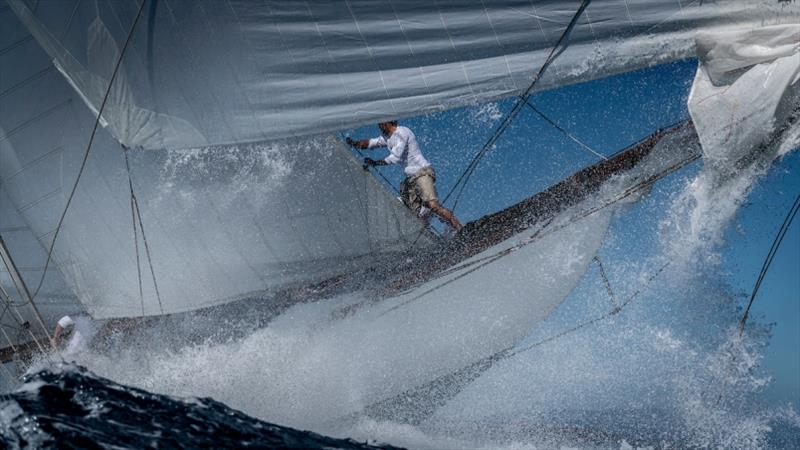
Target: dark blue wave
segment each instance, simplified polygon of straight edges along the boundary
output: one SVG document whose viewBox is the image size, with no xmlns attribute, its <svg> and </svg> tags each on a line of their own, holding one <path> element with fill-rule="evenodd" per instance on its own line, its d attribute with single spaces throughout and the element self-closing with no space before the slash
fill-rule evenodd
<svg viewBox="0 0 800 450">
<path fill-rule="evenodd" d="M 179 399 L 125 386 L 97 376 L 82 367 L 71 364 L 60 364 L 25 377 L 21 386 L 14 392 L 0 397 L 0 446 L 7 448 L 79 448 L 83 449 L 106 448 L 130 449 L 153 448 L 255 448 L 286 449 L 393 449 L 397 447 L 364 444 L 348 439 L 337 439 L 306 431 L 302 431 L 257 420 L 210 398 L 190 399 Z"/>
</svg>

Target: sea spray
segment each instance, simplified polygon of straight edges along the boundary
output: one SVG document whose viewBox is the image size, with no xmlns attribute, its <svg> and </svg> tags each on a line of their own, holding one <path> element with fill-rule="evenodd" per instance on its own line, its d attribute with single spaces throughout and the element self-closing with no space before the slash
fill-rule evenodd
<svg viewBox="0 0 800 450">
<path fill-rule="evenodd" d="M 760 397 L 771 379 L 761 365 L 771 329 L 753 319 L 742 337 L 737 336 L 741 310 L 735 291 L 725 283 L 721 269 L 722 237 L 755 184 L 767 171 L 767 162 L 758 161 L 727 178 L 703 169 L 688 179 L 680 177 L 669 182 L 667 192 L 656 193 L 634 212 L 655 219 L 641 224 L 619 219 L 631 226 L 614 231 L 607 242 L 621 241 L 615 234 L 625 233 L 624 241 L 653 239 L 659 243 L 641 263 L 630 260 L 628 251 L 600 250 L 617 297 L 624 298 L 636 291 L 644 292 L 619 315 L 562 337 L 496 365 L 420 428 L 435 436 L 455 436 L 480 442 L 532 442 L 546 447 L 555 441 L 562 445 L 617 446 L 630 443 L 637 445 L 749 448 L 766 446 L 775 425 L 798 433 L 797 413 L 789 407 L 769 407 Z M 519 349 L 554 335 L 611 308 L 598 275 L 590 276 L 562 309 L 571 309 L 570 320 L 548 319 Z M 671 265 L 651 283 L 648 278 L 665 261 Z"/>
</svg>

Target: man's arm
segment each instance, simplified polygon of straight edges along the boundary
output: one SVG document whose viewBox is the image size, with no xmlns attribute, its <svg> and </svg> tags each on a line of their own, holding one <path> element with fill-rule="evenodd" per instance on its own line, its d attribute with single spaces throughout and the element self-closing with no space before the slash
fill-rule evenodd
<svg viewBox="0 0 800 450">
<path fill-rule="evenodd" d="M 64 316 L 58 321 L 54 331 L 51 343 L 52 345 L 57 347 L 60 343 L 62 334 L 66 328 L 71 325 L 74 326 L 74 321 L 68 316 Z"/>
<path fill-rule="evenodd" d="M 347 144 L 359 149 L 368 149 L 387 146 L 385 138 L 382 137 L 384 136 L 380 136 L 372 139 L 364 140 L 354 140 L 349 137 L 348 136 L 345 140 Z"/>
<path fill-rule="evenodd" d="M 57 324 L 54 331 L 51 341 L 51 345 L 54 347 L 58 347 L 60 343 L 61 337 L 61 335 L 63 331 L 63 327 L 59 324 Z"/>
</svg>

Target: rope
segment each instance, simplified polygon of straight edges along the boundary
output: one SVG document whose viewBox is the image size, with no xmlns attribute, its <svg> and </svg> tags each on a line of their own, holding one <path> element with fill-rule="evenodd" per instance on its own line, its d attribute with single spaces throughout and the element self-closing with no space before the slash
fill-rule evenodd
<svg viewBox="0 0 800 450">
<path fill-rule="evenodd" d="M 141 306 L 142 316 L 144 316 L 145 312 L 143 290 L 140 256 L 138 240 L 137 219 L 136 209 L 134 200 L 135 196 L 132 181 L 127 147 L 123 146 L 123 151 L 128 178 L 130 197 L 130 203 L 134 241 L 135 253 L 136 257 L 137 273 L 139 293 Z"/>
<path fill-rule="evenodd" d="M 389 187 L 394 190 L 397 195 L 401 195 L 399 189 L 392 184 L 390 180 L 381 172 L 379 168 L 375 167 L 374 170 Z M 359 155 L 362 159 L 366 157 L 361 151 L 361 150 L 356 147 L 347 146 L 354 149 Z M 343 133 L 340 132 L 339 134 L 342 140 L 343 141 L 347 140 Z M 365 169 L 369 171 L 369 167 L 367 165 Z"/>
<path fill-rule="evenodd" d="M 604 283 L 604 285 L 610 298 L 612 305 L 616 308 L 618 308 L 617 302 L 609 280 L 606 274 L 603 266 L 599 256 L 595 256 L 593 259 L 596 263 L 599 269 L 599 272 Z"/>
<path fill-rule="evenodd" d="M 635 300 L 651 282 L 655 280 L 673 261 L 667 261 L 657 270 L 632 294 L 619 306 L 614 308 L 608 312 L 581 323 L 573 327 L 545 338 L 516 350 L 512 347 L 507 348 L 498 352 L 490 357 L 491 359 L 489 367 L 495 363 L 534 349 L 573 333 L 609 318 L 620 313 L 624 308 Z"/>
<path fill-rule="evenodd" d="M 10 296 L 3 286 L 4 285 L 0 284 L 0 297 L 2 297 L 2 300 L 5 305 L 5 307 L 2 314 L 0 314 L 0 319 L 6 316 L 6 314 L 12 307 L 17 308 L 15 307 L 25 306 L 25 302 L 18 305 L 12 301 Z M 18 324 L 16 325 L 21 325 L 21 322 L 16 319 L 13 315 L 8 315 Z"/>
<path fill-rule="evenodd" d="M 480 258 L 478 258 L 442 271 L 437 274 L 437 278 L 451 274 L 458 271 L 493 258 L 494 254 Z M 556 217 L 551 217 L 535 232 L 538 233 L 545 229 L 554 219 Z"/>
<path fill-rule="evenodd" d="M 159 312 L 163 315 L 164 313 L 162 301 L 158 287 L 157 282 L 149 246 L 144 229 L 139 206 L 138 199 L 134 196 L 132 199 L 134 205 L 140 231 L 141 231 L 142 239 L 149 268 L 154 287 L 155 292 L 159 307 Z"/>
<path fill-rule="evenodd" d="M 445 197 L 441 204 L 445 204 L 455 190 L 460 186 L 451 210 L 455 211 L 459 200 L 469 179 L 474 172 L 479 162 L 486 153 L 493 147 L 496 142 L 504 133 L 522 109 L 527 102 L 527 98 L 530 94 L 549 66 L 562 52 L 555 53 L 564 41 L 569 35 L 577 22 L 577 21 L 592 0 L 583 0 L 580 6 L 574 15 L 566 28 L 556 43 L 552 48 L 540 69 L 530 84 L 501 122 L 492 135 L 473 158 L 465 170 L 459 177 L 454 185 Z"/>
<path fill-rule="evenodd" d="M 373 249 L 370 226 L 369 224 L 368 183 L 367 176 L 363 176 L 363 195 L 364 201 L 362 201 L 362 197 L 357 197 L 358 202 L 362 207 L 364 218 L 365 230 L 369 247 L 370 254 L 373 254 Z M 357 182 L 353 172 L 348 171 L 351 180 L 355 186 Z M 393 187 L 379 171 L 378 173 L 384 179 L 390 187 Z M 360 150 L 354 147 L 351 147 L 356 150 L 362 158 L 364 157 Z M 340 132 L 339 134 L 342 140 L 346 142 L 346 137 Z"/>
<path fill-rule="evenodd" d="M 747 307 L 740 321 L 739 336 L 742 336 L 746 322 L 749 316 L 749 312 L 764 279 L 775 256 L 779 247 L 783 240 L 795 216 L 800 208 L 800 195 L 798 195 L 783 222 L 770 248 L 766 258 L 763 264 L 757 280 L 751 293 Z"/>
<path fill-rule="evenodd" d="M 15 321 L 21 328 L 19 329 L 18 336 L 22 333 L 22 328 L 26 329 L 39 348 L 44 353 L 43 349 L 34 335 L 29 322 L 25 320 L 19 312 L 19 308 L 26 305 L 29 305 L 38 324 L 49 341 L 52 342 L 52 338 L 41 314 L 25 282 L 10 256 L 10 253 L 0 235 L 0 252 L 2 252 L 2 260 L 12 278 L 23 301 L 19 304 L 12 303 L 5 289 L 1 289 L 7 308 L 3 315 L 9 310 L 13 311 L 20 319 Z"/>
<path fill-rule="evenodd" d="M 800 195 L 798 195 L 795 200 L 771 245 L 760 272 L 749 300 L 748 304 L 739 324 L 739 332 L 738 337 L 740 341 L 743 336 L 744 328 L 749 315 L 749 312 L 762 282 L 789 227 L 800 206 Z M 726 371 L 732 371 L 731 367 L 737 360 L 737 355 L 733 353 L 730 349 L 734 343 L 729 342 L 725 344 L 727 354 L 731 357 L 730 364 L 725 367 Z M 713 385 L 717 383 L 716 377 L 712 376 L 705 391 L 709 391 Z M 724 396 L 724 392 L 720 392 L 717 397 L 715 402 L 715 406 L 721 402 Z"/>
<path fill-rule="evenodd" d="M 526 105 L 547 122 L 556 129 L 561 132 L 567 137 L 575 142 L 580 146 L 589 152 L 603 160 L 607 160 L 608 157 L 596 151 L 569 132 L 547 116 L 538 109 L 531 103 L 529 99 L 524 99 Z"/>
<path fill-rule="evenodd" d="M 402 196 L 402 194 L 398 188 L 394 186 L 388 178 L 381 172 L 379 168 L 374 167 L 374 171 L 378 174 L 385 184 L 389 186 L 398 196 Z M 416 244 L 420 237 L 424 234 L 425 230 L 429 230 L 438 234 L 438 233 L 432 226 L 428 225 L 421 228 L 421 229 L 409 247 L 410 249 Z M 362 159 L 365 157 L 364 153 L 356 147 L 351 147 L 357 152 Z M 338 133 L 344 142 L 346 138 L 342 132 Z M 364 169 L 369 171 L 369 166 L 364 165 Z M 366 180 L 365 181 L 365 195 L 367 191 Z M 369 227 L 367 227 L 367 233 L 369 233 Z M 365 211 L 367 208 L 365 205 Z"/>
<path fill-rule="evenodd" d="M 670 265 L 672 261 L 667 261 L 657 270 L 630 296 L 619 306 L 606 313 L 581 323 L 574 327 L 553 335 L 504 355 L 503 358 L 512 357 L 521 353 L 528 351 L 552 341 L 570 334 L 601 321 L 612 317 L 620 312 L 629 304 L 633 301 L 643 292 L 644 288 L 654 280 Z"/>
<path fill-rule="evenodd" d="M 100 121 L 114 82 L 117 75 L 123 59 L 137 25 L 142 15 L 143 9 L 148 0 L 142 0 L 138 12 L 129 32 L 113 71 L 107 88 L 97 114 L 93 127 L 92 132 L 79 169 L 78 174 L 69 194 L 65 207 L 61 215 L 48 251 L 47 257 L 43 272 L 38 284 L 29 300 L 32 302 L 38 294 L 42 286 L 51 260 L 55 245 L 64 221 L 77 189 L 80 180 L 84 171 Z"/>
</svg>

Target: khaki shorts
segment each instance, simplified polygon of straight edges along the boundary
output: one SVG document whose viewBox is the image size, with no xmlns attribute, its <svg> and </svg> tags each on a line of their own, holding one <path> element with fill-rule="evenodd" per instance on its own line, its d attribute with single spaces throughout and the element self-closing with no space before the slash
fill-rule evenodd
<svg viewBox="0 0 800 450">
<path fill-rule="evenodd" d="M 407 177 L 401 184 L 401 197 L 404 204 L 415 213 L 419 213 L 422 206 L 427 202 L 438 199 L 437 193 L 435 187 L 435 180 L 436 176 L 433 167 L 429 166 L 418 171 L 415 175 Z"/>
</svg>

